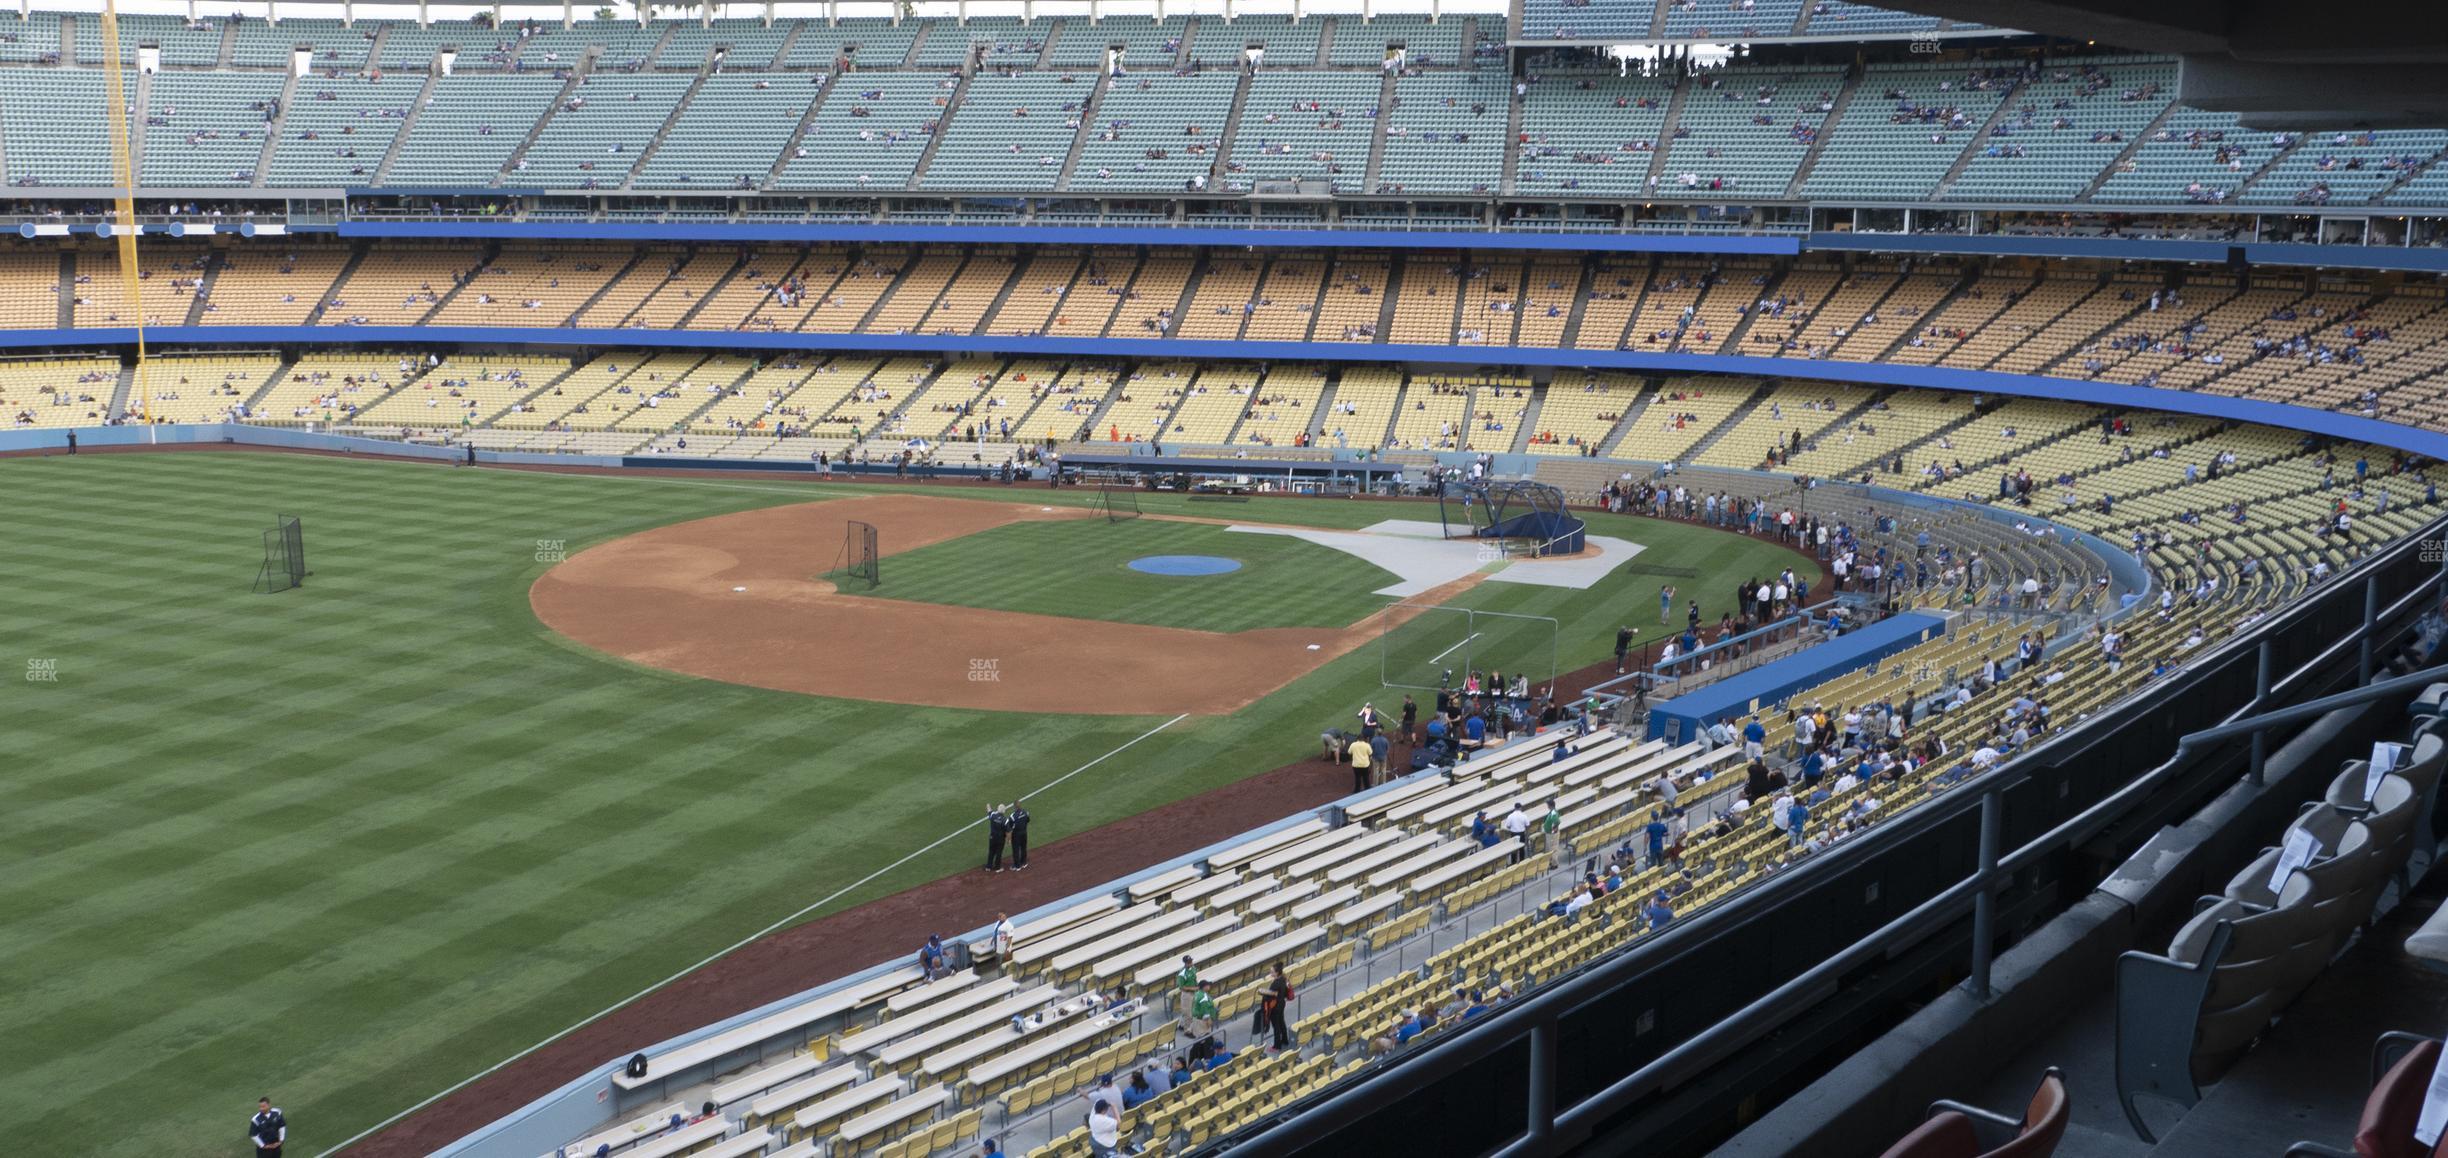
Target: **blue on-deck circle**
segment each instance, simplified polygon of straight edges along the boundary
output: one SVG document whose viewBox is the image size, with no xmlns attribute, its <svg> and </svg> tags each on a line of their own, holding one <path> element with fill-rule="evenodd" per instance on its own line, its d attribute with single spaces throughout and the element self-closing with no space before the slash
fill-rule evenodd
<svg viewBox="0 0 2448 1158">
<path fill-rule="evenodd" d="M 1243 566 L 1240 561 L 1225 557 L 1198 555 L 1158 555 L 1133 559 L 1126 565 L 1131 569 L 1145 573 L 1169 576 L 1198 576 L 1222 574 L 1238 570 Z"/>
</svg>

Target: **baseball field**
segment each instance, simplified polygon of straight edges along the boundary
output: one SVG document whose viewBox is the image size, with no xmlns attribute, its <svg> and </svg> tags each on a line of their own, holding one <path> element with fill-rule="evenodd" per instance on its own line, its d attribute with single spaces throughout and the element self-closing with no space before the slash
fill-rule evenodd
<svg viewBox="0 0 2448 1158">
<path fill-rule="evenodd" d="M 1142 519 L 1111 523 L 1087 510 L 1094 493 L 954 484 L 912 488 L 477 470 L 293 455 L 185 453 L 1 459 L 0 752 L 13 792 L 0 820 L 0 1034 L 14 1063 L 0 1095 L 12 1151 L 242 1155 L 242 1123 L 258 1093 L 279 1097 L 293 1122 L 293 1153 L 311 1155 L 787 916 L 819 917 L 967 868 L 976 850 L 961 839 L 865 880 L 1005 801 L 1130 746 L 1030 800 L 1042 844 L 1311 756 L 1317 733 L 1384 691 L 1369 628 L 1387 573 L 1354 556 L 1289 537 L 1226 532 L 1220 521 L 1347 529 L 1421 514 L 1417 504 L 1259 498 L 1228 510 L 1149 494 Z M 1590 532 L 1640 543 L 1653 569 L 1616 570 L 1590 588 L 1457 583 L 1448 603 L 1557 620 L 1555 667 L 1566 672 L 1607 658 L 1618 622 L 1655 626 L 1660 581 L 1701 594 L 1711 616 L 1735 579 L 1802 562 L 1778 547 L 1682 525 L 1591 515 Z M 295 592 L 249 591 L 275 515 L 302 517 L 312 576 Z M 818 579 L 863 511 L 886 541 L 879 588 L 836 593 Z M 1243 565 L 1228 576 L 1143 575 L 1131 559 L 1182 554 L 1229 556 Z M 791 633 L 820 612 L 838 626 L 865 614 L 903 634 Z M 1170 704 L 1159 670 L 1216 699 Z M 726 651 L 654 633 L 742 634 Z"/>
</svg>

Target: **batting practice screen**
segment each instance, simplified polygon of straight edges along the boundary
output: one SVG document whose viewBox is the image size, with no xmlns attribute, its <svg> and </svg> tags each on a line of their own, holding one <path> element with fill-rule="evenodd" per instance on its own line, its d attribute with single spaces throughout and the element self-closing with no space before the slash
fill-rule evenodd
<svg viewBox="0 0 2448 1158">
<path fill-rule="evenodd" d="M 863 579 L 871 589 L 880 583 L 880 568 L 877 548 L 878 538 L 876 526 L 864 522 L 850 521 L 847 525 L 843 550 L 844 565 L 842 571 L 848 578 Z"/>
<path fill-rule="evenodd" d="M 266 593 L 284 591 L 300 586 L 309 572 L 306 566 L 301 519 L 294 516 L 278 516 L 275 527 L 263 533 L 263 562 L 256 579 L 255 590 Z"/>
<path fill-rule="evenodd" d="M 1137 492 L 1131 487 L 1108 484 L 1101 486 L 1093 509 L 1105 516 L 1110 523 L 1138 518 L 1141 512 L 1137 499 Z"/>
<path fill-rule="evenodd" d="M 1551 685 L 1557 673 L 1558 620 L 1549 617 L 1487 611 L 1455 606 L 1397 603 L 1378 614 L 1382 686 L 1416 690 L 1459 689 L 1473 671 L 1489 679 L 1499 671 L 1509 680 L 1518 675 L 1528 676 L 1535 686 Z"/>
</svg>

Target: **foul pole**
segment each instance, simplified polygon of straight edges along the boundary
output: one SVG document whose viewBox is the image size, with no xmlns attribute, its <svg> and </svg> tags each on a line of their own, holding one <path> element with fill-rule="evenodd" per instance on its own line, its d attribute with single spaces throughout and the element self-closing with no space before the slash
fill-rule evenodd
<svg viewBox="0 0 2448 1158">
<path fill-rule="evenodd" d="M 101 15 L 103 50 L 109 63 L 106 67 L 109 133 L 115 190 L 114 232 L 125 306 L 136 333 L 136 372 L 141 417 L 148 429 L 148 440 L 157 440 L 144 365 L 146 361 L 145 322 L 141 297 L 134 198 L 136 175 L 130 140 L 130 110 L 123 77 L 127 59 L 122 56 L 115 0 L 105 0 Z"/>
</svg>

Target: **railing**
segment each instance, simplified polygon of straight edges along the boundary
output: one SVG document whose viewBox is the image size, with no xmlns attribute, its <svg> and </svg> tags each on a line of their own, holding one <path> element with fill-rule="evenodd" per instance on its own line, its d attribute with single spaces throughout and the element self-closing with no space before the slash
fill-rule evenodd
<svg viewBox="0 0 2448 1158">
<path fill-rule="evenodd" d="M 2259 776 L 2266 730 L 2347 704 L 2410 689 L 2416 676 L 2371 685 L 2376 649 L 2448 592 L 2448 573 L 2436 559 L 2437 522 L 2261 624 L 2253 637 L 2224 644 L 2163 684 L 2149 703 L 2129 699 L 2024 754 L 1778 876 L 1778 887 L 1747 889 L 1608 960 L 1593 964 L 1373 1073 L 1207 1147 L 1252 1155 L 1290 1154 L 1400 1108 L 1405 1132 L 1423 1128 L 1424 1107 L 1468 1082 L 1475 1101 L 1521 1108 L 1520 1126 L 1492 1150 L 1505 1158 L 1553 1155 L 1582 1143 L 1653 1096 L 1692 1083 L 1721 1062 L 1800 1019 L 1862 971 L 1899 960 L 1939 931 L 1970 917 L 1968 960 L 1941 952 L 1925 960 L 1923 972 L 1961 967 L 1972 995 L 1989 994 L 2000 890 L 2013 875 L 2096 837 L 2139 810 L 2146 800 L 2206 771 L 2215 744 L 2250 734 L 2254 751 L 2244 775 Z M 1906 854 L 1971 816 L 1978 827 L 1971 871 L 1929 883 L 1931 894 L 1833 952 L 1813 953 L 1813 963 L 1627 1073 L 1567 1105 L 1560 1099 L 1560 1047 L 1568 1033 L 1585 1048 L 1615 1025 L 1598 1022 L 1655 972 L 1816 889 L 1866 877 L 1882 857 Z M 2088 763 L 2101 743 L 2133 746 L 2182 723 L 2197 701 L 2177 702 L 2188 691 L 2217 702 L 2247 661 L 2256 668 L 2254 697 L 2205 728 L 2183 727 L 2166 759 L 2010 849 L 2004 849 L 2008 793 L 2038 791 L 2042 772 L 2071 788 L 2067 769 Z M 2344 675 L 2362 690 L 2270 713 L 2265 706 Z M 2280 645 L 2301 661 L 2273 679 Z M 2359 626 L 2342 628 L 2359 589 Z M 1521 1089 L 1501 1084 L 1513 1072 L 1527 1078 Z M 2404 588 L 2384 602 L 2383 581 Z"/>
</svg>

